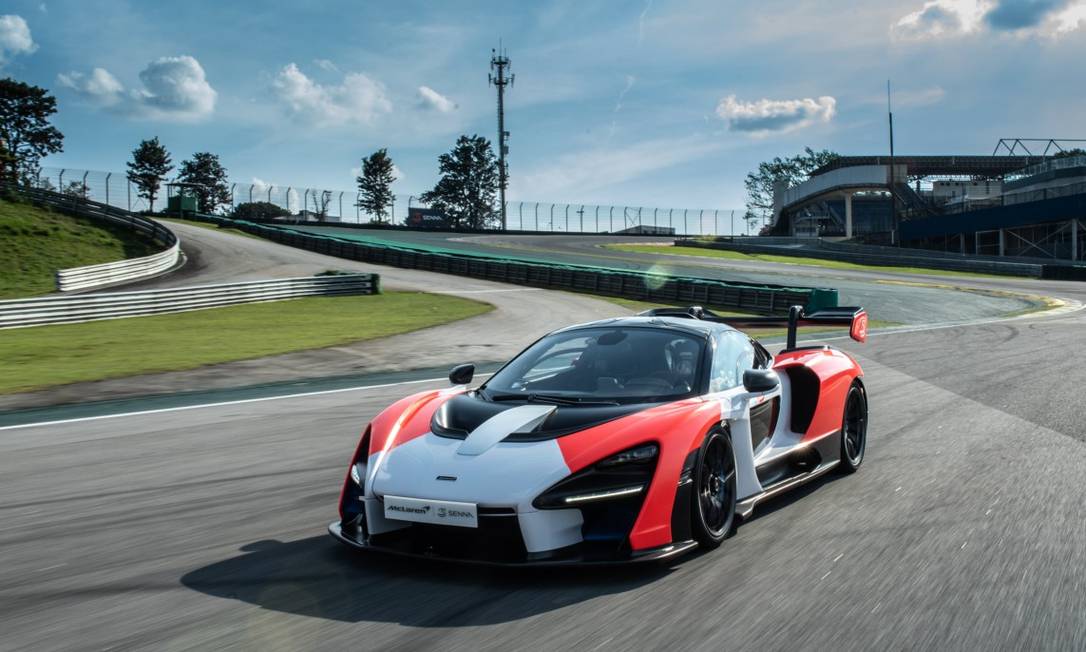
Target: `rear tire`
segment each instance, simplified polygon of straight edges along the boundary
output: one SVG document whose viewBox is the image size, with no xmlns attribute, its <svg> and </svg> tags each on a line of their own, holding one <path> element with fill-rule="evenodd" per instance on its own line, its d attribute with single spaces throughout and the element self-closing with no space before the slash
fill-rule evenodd
<svg viewBox="0 0 1086 652">
<path fill-rule="evenodd" d="M 846 397 L 842 420 L 841 434 L 840 461 L 839 468 L 841 472 L 847 474 L 855 472 L 861 464 L 865 455 L 868 418 L 868 409 L 866 393 L 862 384 L 859 380 L 854 380 Z"/>
<path fill-rule="evenodd" d="M 708 548 L 715 548 L 734 531 L 736 519 L 736 471 L 734 455 L 728 433 L 715 429 L 707 435 L 699 452 L 692 495 L 691 516 L 691 528 L 694 539 L 701 545 Z"/>
</svg>

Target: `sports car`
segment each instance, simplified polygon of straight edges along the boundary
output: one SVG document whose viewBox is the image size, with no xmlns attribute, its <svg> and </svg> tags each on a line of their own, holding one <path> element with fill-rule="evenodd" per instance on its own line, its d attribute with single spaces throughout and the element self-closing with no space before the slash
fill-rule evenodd
<svg viewBox="0 0 1086 652">
<path fill-rule="evenodd" d="M 635 316 L 602 320 L 557 330 L 538 340 L 473 389 L 474 366 L 461 364 L 450 372 L 452 387 L 419 393 L 394 403 L 369 422 L 352 457 L 339 500 L 339 518 L 328 527 L 335 539 L 360 549 L 497 564 L 613 563 L 669 559 L 697 547 L 717 547 L 760 502 L 835 470 L 849 474 L 859 467 L 865 455 L 868 408 L 862 370 L 851 356 L 828 345 L 797 346 L 797 328 L 809 325 L 846 325 L 855 341 L 866 341 L 868 315 L 860 308 L 831 308 L 807 314 L 798 305 L 785 317 L 722 317 L 699 307 L 654 309 Z M 776 325 L 787 326 L 787 346 L 776 355 L 740 329 Z"/>
</svg>

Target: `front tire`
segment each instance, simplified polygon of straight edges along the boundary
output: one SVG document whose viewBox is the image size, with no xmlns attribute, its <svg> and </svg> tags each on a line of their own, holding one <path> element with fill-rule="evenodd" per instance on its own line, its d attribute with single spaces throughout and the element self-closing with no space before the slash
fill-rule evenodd
<svg viewBox="0 0 1086 652">
<path fill-rule="evenodd" d="M 862 463 L 866 449 L 866 441 L 868 418 L 868 409 L 866 393 L 860 380 L 855 380 L 850 388 L 845 403 L 842 419 L 840 461 L 839 467 L 842 473 L 848 474 L 856 471 Z"/>
<path fill-rule="evenodd" d="M 693 537 L 699 544 L 708 548 L 714 548 L 734 532 L 736 500 L 736 474 L 735 461 L 730 439 L 725 431 L 715 430 L 707 435 L 699 452 L 696 470 L 691 519 Z"/>
</svg>

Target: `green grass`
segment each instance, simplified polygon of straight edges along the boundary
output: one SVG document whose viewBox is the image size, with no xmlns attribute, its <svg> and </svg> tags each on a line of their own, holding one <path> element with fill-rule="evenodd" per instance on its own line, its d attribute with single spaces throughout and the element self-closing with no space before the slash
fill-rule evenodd
<svg viewBox="0 0 1086 652">
<path fill-rule="evenodd" d="M 954 276 L 988 278 L 1007 278 L 1001 275 L 973 272 L 964 272 L 918 267 L 900 266 L 882 266 L 861 264 L 806 257 L 756 253 L 750 254 L 729 250 L 667 245 L 637 244 L 608 244 L 607 248 L 636 253 L 650 253 L 664 255 L 681 255 L 744 261 L 756 261 L 800 265 L 806 265 L 845 270 L 877 271 L 938 276 Z"/>
<path fill-rule="evenodd" d="M 235 228 L 221 228 L 216 225 L 211 223 L 177 218 L 173 217 L 157 217 L 154 218 L 166 224 L 172 223 L 176 223 L 218 231 L 255 239 L 263 239 L 258 236 Z"/>
<path fill-rule="evenodd" d="M 195 368 L 199 366 L 343 344 L 417 330 L 482 314 L 492 309 L 491 305 L 454 296 L 409 292 L 392 292 L 375 296 L 317 297 L 235 306 L 174 314 L 7 330 L 0 337 L 0 395 L 70 383 Z"/>
<path fill-rule="evenodd" d="M 0 199 L 0 300 L 46 294 L 55 290 L 55 272 L 60 269 L 96 264 L 149 255 L 156 250 L 151 244 L 122 229 L 49 211 L 29 204 Z"/>
</svg>

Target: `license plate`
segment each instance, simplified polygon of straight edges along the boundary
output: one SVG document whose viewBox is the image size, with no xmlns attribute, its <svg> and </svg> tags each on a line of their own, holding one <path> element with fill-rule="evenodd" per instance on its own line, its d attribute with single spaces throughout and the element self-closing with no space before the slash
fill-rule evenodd
<svg viewBox="0 0 1086 652">
<path fill-rule="evenodd" d="M 476 504 L 472 503 L 455 502 L 392 496 L 384 496 L 384 514 L 386 519 L 473 528 L 478 528 L 477 509 Z"/>
</svg>

